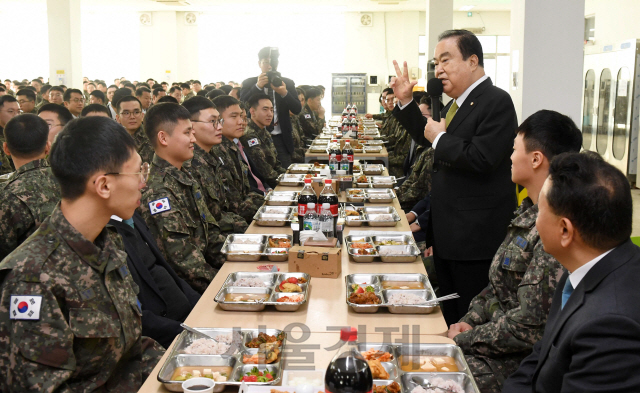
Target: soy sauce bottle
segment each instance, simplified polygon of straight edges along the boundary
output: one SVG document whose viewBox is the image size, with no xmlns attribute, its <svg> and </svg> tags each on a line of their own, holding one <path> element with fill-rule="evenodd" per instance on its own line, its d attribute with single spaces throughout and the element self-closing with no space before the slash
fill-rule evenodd
<svg viewBox="0 0 640 393">
<path fill-rule="evenodd" d="M 357 347 L 357 330 L 353 327 L 349 328 L 343 328 L 340 333 L 340 347 L 326 370 L 325 379 L 325 393 L 371 393 L 373 388 L 373 380 L 371 370 L 368 364 L 360 352 Z"/>
</svg>

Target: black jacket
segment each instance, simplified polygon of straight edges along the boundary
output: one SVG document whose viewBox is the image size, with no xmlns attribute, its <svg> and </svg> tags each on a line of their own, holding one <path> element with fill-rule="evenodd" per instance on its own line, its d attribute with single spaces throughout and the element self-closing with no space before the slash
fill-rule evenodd
<svg viewBox="0 0 640 393">
<path fill-rule="evenodd" d="M 276 93 L 275 96 L 276 101 L 275 104 L 277 112 L 279 124 L 281 128 L 285 146 L 290 155 L 294 153 L 294 145 L 292 133 L 292 125 L 289 110 L 296 115 L 299 114 L 302 108 L 295 87 L 295 83 L 290 79 L 286 78 L 282 78 L 287 88 L 287 95 L 283 97 Z M 240 94 L 240 100 L 245 102 L 254 94 L 260 92 L 264 93 L 264 90 L 259 89 L 256 85 L 258 77 L 251 77 L 242 82 L 242 88 Z"/>
<path fill-rule="evenodd" d="M 517 121 L 516 112 L 509 94 L 503 90 L 492 85 L 491 79 L 487 79 L 474 88 L 454 116 L 445 134 L 439 139 L 434 155 L 431 196 L 431 221 L 434 247 L 442 259 L 455 260 L 491 260 L 504 238 L 516 207 L 515 185 L 511 180 L 511 156 Z M 392 112 L 417 143 L 426 146 L 432 145 L 424 136 L 424 130 L 427 120 L 422 115 L 415 100 L 402 111 L 397 106 Z M 440 111 L 444 119 L 452 101 Z"/>
<path fill-rule="evenodd" d="M 561 310 L 562 292 L 569 275 L 565 273 L 558 284 L 543 337 L 534 347 L 532 354 L 523 360 L 519 368 L 504 384 L 502 393 L 561 392 L 640 392 L 640 373 L 636 372 L 640 367 L 640 309 L 637 304 L 640 297 L 640 249 L 629 240 L 612 251 L 590 269 L 574 290 L 563 309 Z"/>
<path fill-rule="evenodd" d="M 180 326 L 180 322 L 165 317 L 167 305 L 173 299 L 163 297 L 160 290 L 143 261 L 138 256 L 133 245 L 123 233 L 126 228 L 130 228 L 126 223 L 111 219 L 109 225 L 121 235 L 127 254 L 127 264 L 134 280 L 139 287 L 138 299 L 141 303 L 142 313 L 142 334 L 153 338 L 166 348 L 171 344 L 176 335 L 183 330 Z M 164 267 L 188 300 L 192 309 L 200 299 L 200 295 L 175 273 L 163 256 L 158 247 L 145 222 L 136 210 L 133 217 L 135 227 L 142 238 L 146 242 L 156 259 L 156 263 Z M 185 316 L 189 314 L 190 309 L 185 311 Z"/>
</svg>

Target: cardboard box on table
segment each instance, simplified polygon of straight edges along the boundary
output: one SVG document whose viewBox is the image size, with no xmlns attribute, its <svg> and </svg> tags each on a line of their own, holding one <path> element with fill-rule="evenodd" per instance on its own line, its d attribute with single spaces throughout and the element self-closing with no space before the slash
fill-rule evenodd
<svg viewBox="0 0 640 393">
<path fill-rule="evenodd" d="M 341 252 L 341 248 L 314 247 L 300 246 L 294 246 L 289 249 L 288 272 L 300 272 L 309 274 L 311 277 L 324 278 L 340 278 L 342 270 L 341 267 L 342 263 Z"/>
</svg>

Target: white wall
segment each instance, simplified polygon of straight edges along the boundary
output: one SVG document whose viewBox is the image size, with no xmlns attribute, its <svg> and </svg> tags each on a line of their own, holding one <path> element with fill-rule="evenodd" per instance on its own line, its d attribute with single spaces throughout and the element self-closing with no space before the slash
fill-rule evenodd
<svg viewBox="0 0 640 393">
<path fill-rule="evenodd" d="M 511 15 L 509 11 L 491 11 L 472 12 L 472 17 L 468 17 L 467 12 L 453 11 L 453 28 L 455 29 L 484 27 L 486 30 L 479 35 L 510 35 Z"/>
<path fill-rule="evenodd" d="M 640 1 L 636 0 L 585 0 L 585 16 L 595 15 L 595 46 L 604 46 L 608 44 L 617 43 L 629 39 L 640 38 L 640 25 L 638 18 L 640 15 Z"/>
</svg>

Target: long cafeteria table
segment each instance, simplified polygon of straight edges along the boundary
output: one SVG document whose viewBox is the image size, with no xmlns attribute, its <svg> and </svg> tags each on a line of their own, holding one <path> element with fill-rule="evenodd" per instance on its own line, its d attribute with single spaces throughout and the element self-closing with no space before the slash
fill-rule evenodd
<svg viewBox="0 0 640 393">
<path fill-rule="evenodd" d="M 354 153 L 354 159 L 362 161 L 370 161 L 379 160 L 383 161 L 385 166 L 388 167 L 389 163 L 388 158 L 388 154 L 387 150 L 385 146 L 383 146 L 381 152 L 377 153 Z M 307 163 L 320 160 L 324 161 L 328 161 L 328 153 L 313 153 L 307 150 L 305 154 L 305 162 Z"/>
<path fill-rule="evenodd" d="M 272 264 L 278 267 L 281 272 L 288 272 L 288 262 L 226 262 L 222 267 L 186 320 L 186 324 L 193 327 L 244 328 L 273 328 L 288 331 L 302 324 L 310 334 L 310 341 L 302 344 L 316 344 L 327 341 L 332 341 L 329 346 L 338 341 L 337 329 L 344 326 L 353 326 L 366 333 L 368 342 L 381 342 L 384 334 L 411 336 L 425 343 L 453 343 L 446 337 L 447 327 L 439 307 L 429 314 L 422 315 L 410 314 L 392 314 L 382 308 L 376 313 L 356 313 L 347 306 L 345 278 L 348 274 L 361 273 L 365 274 L 404 273 L 427 273 L 419 256 L 412 263 L 357 263 L 352 261 L 343 242 L 342 249 L 342 275 L 338 278 L 312 278 L 309 293 L 309 301 L 294 312 L 281 312 L 269 307 L 260 312 L 225 311 L 216 305 L 214 298 L 229 274 L 242 271 L 256 272 L 259 265 Z M 353 231 L 411 232 L 409 225 L 396 197 L 391 204 L 376 204 L 366 203 L 365 206 L 394 206 L 402 219 L 393 227 L 344 227 L 343 236 L 347 236 Z M 166 353 L 143 386 L 141 392 L 163 392 L 167 390 L 157 381 L 157 374 L 167 355 Z M 292 234 L 290 227 L 270 227 L 258 226 L 254 220 L 245 233 L 252 234 Z M 319 349 L 314 352 L 321 361 L 315 361 L 316 368 L 325 369 L 333 353 L 325 355 L 325 350 Z M 277 186 L 275 191 L 299 191 L 303 187 L 289 187 Z M 341 195 L 339 200 L 345 203 L 345 196 Z"/>
</svg>

